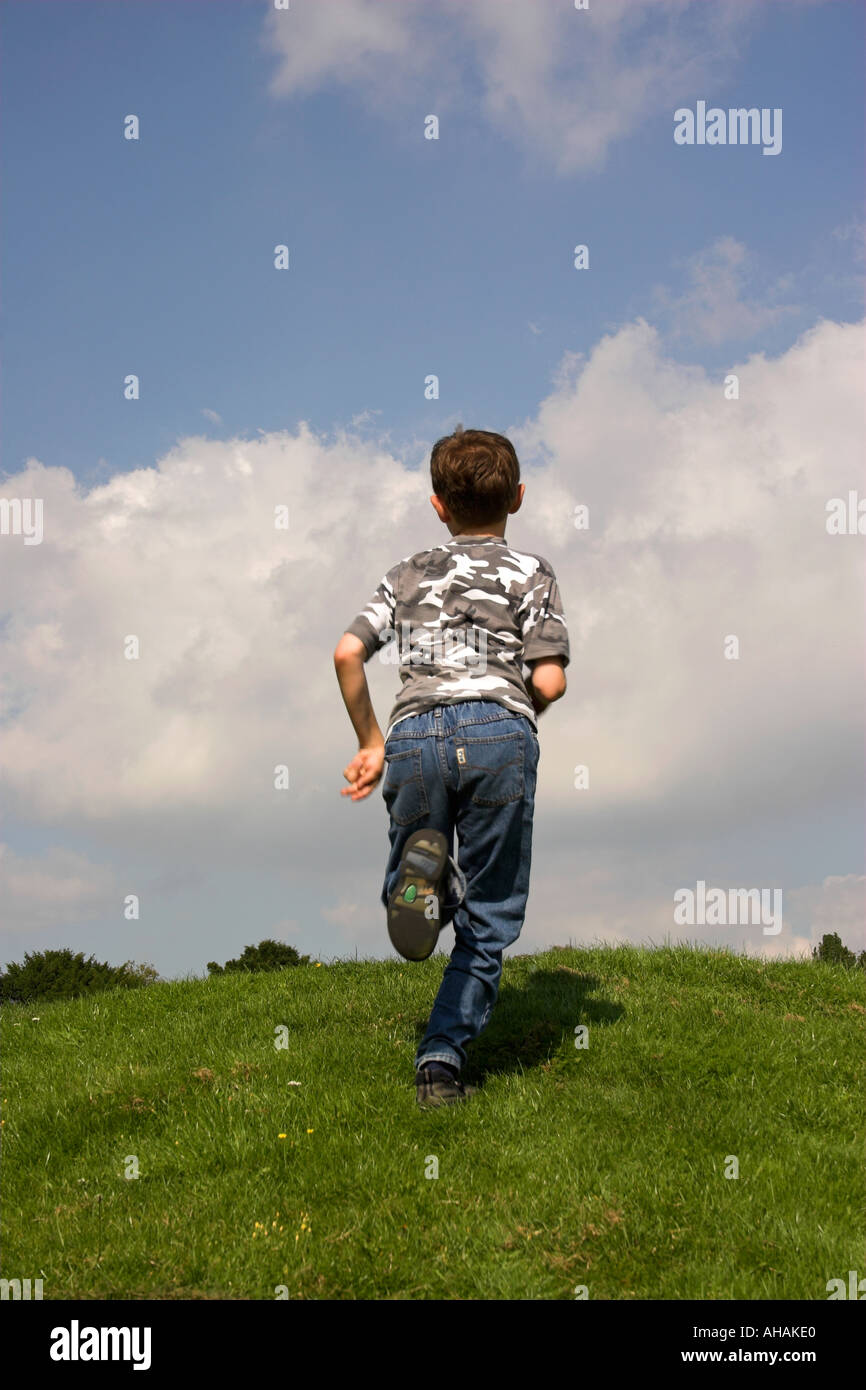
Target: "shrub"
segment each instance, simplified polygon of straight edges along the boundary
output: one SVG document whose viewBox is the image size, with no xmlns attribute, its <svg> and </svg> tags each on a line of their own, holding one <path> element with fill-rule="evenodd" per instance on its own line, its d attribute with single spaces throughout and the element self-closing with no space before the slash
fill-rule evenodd
<svg viewBox="0 0 866 1390">
<path fill-rule="evenodd" d="M 267 939 L 260 942 L 258 946 L 246 946 L 238 959 L 230 960 L 221 966 L 215 962 L 208 962 L 207 968 L 210 975 L 220 975 L 226 973 L 273 971 L 309 963 L 310 956 L 300 956 L 296 949 L 290 945 Z"/>
<path fill-rule="evenodd" d="M 858 956 L 843 944 L 838 934 L 834 933 L 824 935 L 818 947 L 813 948 L 812 953 L 813 959 L 831 963 L 838 963 L 850 968 L 866 969 L 866 951 L 861 951 Z"/>
<path fill-rule="evenodd" d="M 159 978 L 154 967 L 129 961 L 118 967 L 97 960 L 91 955 L 85 959 L 82 952 L 74 953 L 68 948 L 25 953 L 24 963 L 8 963 L 5 973 L 0 973 L 0 1002 L 23 1002 L 70 998 L 114 988 L 129 988 L 142 987 Z"/>
</svg>

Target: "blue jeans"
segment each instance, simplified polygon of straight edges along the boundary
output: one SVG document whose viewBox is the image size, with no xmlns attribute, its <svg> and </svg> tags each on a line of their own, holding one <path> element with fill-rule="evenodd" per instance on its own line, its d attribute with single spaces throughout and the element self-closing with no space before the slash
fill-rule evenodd
<svg viewBox="0 0 866 1390">
<path fill-rule="evenodd" d="M 452 920 L 456 939 L 424 1035 L 416 1053 L 415 1066 L 437 1059 L 461 1069 L 466 1059 L 465 1045 L 485 1029 L 498 993 L 504 948 L 516 941 L 523 926 L 530 871 L 532 828 L 539 745 L 530 721 L 495 702 L 479 699 L 441 706 L 400 720 L 385 743 L 386 767 L 382 791 L 390 817 L 390 851 L 381 898 L 385 906 L 396 884 L 403 847 L 411 832 L 427 826 L 445 834 L 452 856 L 456 831 L 460 877 L 450 876 L 442 906 L 443 926 Z"/>
</svg>

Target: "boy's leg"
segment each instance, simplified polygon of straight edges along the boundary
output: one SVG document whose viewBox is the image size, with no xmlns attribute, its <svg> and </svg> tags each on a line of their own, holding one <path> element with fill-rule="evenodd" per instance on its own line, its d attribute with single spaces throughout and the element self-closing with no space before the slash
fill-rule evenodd
<svg viewBox="0 0 866 1390">
<path fill-rule="evenodd" d="M 455 945 L 415 1060 L 416 1066 L 439 1057 L 461 1068 L 466 1058 L 465 1046 L 485 1028 L 498 993 L 504 948 L 516 940 L 523 926 L 530 871 L 533 812 L 539 748 L 538 741 L 529 721 L 487 701 L 445 707 L 443 719 L 449 782 L 456 791 L 456 820 L 460 863 L 466 882 L 466 898 L 454 914 Z"/>
<path fill-rule="evenodd" d="M 451 799 L 443 777 L 444 755 L 441 751 L 442 731 L 431 712 L 404 719 L 385 744 L 387 764 L 381 791 L 390 817 L 389 836 L 390 848 L 380 900 L 386 909 L 392 892 L 397 886 L 404 847 L 412 834 L 423 829 L 434 829 L 444 834 L 448 846 L 449 870 L 441 891 L 440 921 L 443 927 L 449 923 L 464 897 L 465 879 L 453 859 L 454 823 Z"/>
</svg>

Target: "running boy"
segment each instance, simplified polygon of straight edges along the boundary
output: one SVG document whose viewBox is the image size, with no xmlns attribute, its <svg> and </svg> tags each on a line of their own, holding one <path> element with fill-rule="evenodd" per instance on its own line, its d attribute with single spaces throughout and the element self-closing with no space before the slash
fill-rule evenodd
<svg viewBox="0 0 866 1390">
<path fill-rule="evenodd" d="M 455 944 L 415 1059 L 417 1101 L 424 1106 L 462 1101 L 472 1091 L 459 1080 L 468 1043 L 485 1029 L 498 993 L 504 950 L 522 930 L 529 881 L 533 811 L 539 749 L 535 718 L 565 693 L 569 643 L 555 575 L 545 559 L 511 549 L 504 540 L 507 517 L 517 512 L 525 495 L 515 449 L 504 435 L 460 427 L 437 442 L 431 453 L 432 505 L 453 539 L 402 560 L 387 572 L 368 605 L 351 623 L 335 649 L 334 662 L 343 699 L 359 742 L 359 751 L 343 772 L 350 785 L 341 794 L 357 801 L 368 797 L 384 773 L 383 794 L 390 816 L 390 851 L 382 893 L 391 941 L 406 959 L 424 959 L 433 952 L 442 926 L 453 920 Z M 399 663 L 402 684 L 383 739 L 370 699 L 363 664 L 381 648 L 382 659 Z M 452 858 L 456 830 L 459 868 Z"/>
</svg>

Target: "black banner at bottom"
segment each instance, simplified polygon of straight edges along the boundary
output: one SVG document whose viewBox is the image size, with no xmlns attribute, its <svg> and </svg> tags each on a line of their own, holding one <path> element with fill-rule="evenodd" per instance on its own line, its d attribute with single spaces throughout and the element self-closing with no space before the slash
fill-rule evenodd
<svg viewBox="0 0 866 1390">
<path fill-rule="evenodd" d="M 807 1368 L 825 1378 L 856 1363 L 863 1346 L 863 1318 L 841 1298 L 817 1302 L 594 1302 L 425 1301 L 423 1319 L 412 1302 L 240 1301 L 80 1302 L 8 1300 L 3 1303 L 4 1346 L 21 1356 L 15 1370 L 34 1371 L 60 1382 L 71 1375 L 163 1375 L 167 1372 L 266 1373 L 270 1370 L 309 1373 L 311 1364 L 331 1368 L 343 1349 L 353 1372 L 368 1368 L 393 1375 L 397 1364 L 414 1375 L 437 1374 L 436 1359 L 458 1353 L 462 1380 L 476 1353 L 480 1368 L 525 1373 L 527 1355 L 541 1381 L 562 1373 L 561 1357 L 572 1358 L 574 1375 L 596 1367 L 610 1374 L 636 1369 L 666 1374 L 678 1366 L 689 1375 L 709 1367 Z M 556 1343 L 527 1339 L 553 1333 Z"/>
</svg>

